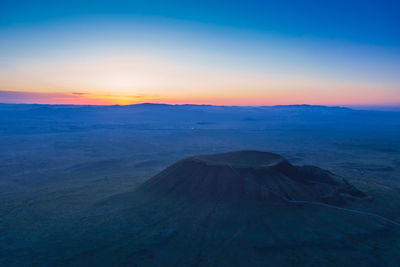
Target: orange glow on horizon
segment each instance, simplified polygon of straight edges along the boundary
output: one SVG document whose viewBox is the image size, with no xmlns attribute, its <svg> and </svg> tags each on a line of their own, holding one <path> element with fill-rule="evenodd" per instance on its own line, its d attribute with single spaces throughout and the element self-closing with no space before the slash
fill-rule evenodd
<svg viewBox="0 0 400 267">
<path fill-rule="evenodd" d="M 147 102 L 173 104 L 197 104 L 255 106 L 270 105 L 312 104 L 317 105 L 397 105 L 400 101 L 397 85 L 391 83 L 383 84 L 379 82 L 358 81 L 333 77 L 326 77 L 309 73 L 287 73 L 270 68 L 251 70 L 224 66 L 187 63 L 156 55 L 128 52 L 97 56 L 90 54 L 86 57 L 69 60 L 62 58 L 45 61 L 38 59 L 23 63 L 16 71 L 0 72 L 0 102 L 15 103 L 105 105 L 127 105 Z"/>
<path fill-rule="evenodd" d="M 365 94 L 363 98 L 351 96 L 344 96 L 332 95 L 328 97 L 330 101 L 326 101 L 327 97 L 322 98 L 321 95 L 315 95 L 311 97 L 295 91 L 289 92 L 284 92 L 274 91 L 262 94 L 255 94 L 233 93 L 229 96 L 220 93 L 199 95 L 192 94 L 163 96 L 155 95 L 144 95 L 129 96 L 106 94 L 79 93 L 37 92 L 7 91 L 0 91 L 0 102 L 7 103 L 55 104 L 92 105 L 129 105 L 143 103 L 185 104 L 197 104 L 250 106 L 275 105 L 309 104 L 314 105 L 400 105 L 398 102 L 388 103 L 383 97 L 379 98 L 369 94 Z M 368 101 L 373 98 L 376 101 Z"/>
</svg>

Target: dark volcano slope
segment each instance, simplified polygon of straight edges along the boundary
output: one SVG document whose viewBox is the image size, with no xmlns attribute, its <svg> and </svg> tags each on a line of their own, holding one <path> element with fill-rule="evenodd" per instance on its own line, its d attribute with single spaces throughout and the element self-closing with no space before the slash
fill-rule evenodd
<svg viewBox="0 0 400 267">
<path fill-rule="evenodd" d="M 212 155 L 193 156 L 180 161 L 166 169 L 146 182 L 140 189 L 149 193 L 172 200 L 196 202 L 196 201 L 209 202 L 219 201 L 224 202 L 244 202 L 253 201 L 262 202 L 291 201 L 296 200 L 320 202 L 333 205 L 344 205 L 348 200 L 367 196 L 343 179 L 328 171 L 312 166 L 293 166 L 285 159 L 279 155 L 271 153 L 254 151 L 238 151 Z"/>
<path fill-rule="evenodd" d="M 287 160 L 276 154 L 252 151 L 239 151 L 228 153 L 190 157 L 176 163 L 151 178 L 136 190 L 113 196 L 99 203 L 87 213 L 87 218 L 78 224 L 80 231 L 75 233 L 83 252 L 58 262 L 52 265 L 97 266 L 377 266 L 397 266 L 400 261 L 399 246 L 396 237 L 399 233 L 397 226 L 379 217 L 355 211 L 354 207 L 368 212 L 368 201 L 351 201 L 366 195 L 338 176 L 316 167 L 291 165 Z"/>
</svg>

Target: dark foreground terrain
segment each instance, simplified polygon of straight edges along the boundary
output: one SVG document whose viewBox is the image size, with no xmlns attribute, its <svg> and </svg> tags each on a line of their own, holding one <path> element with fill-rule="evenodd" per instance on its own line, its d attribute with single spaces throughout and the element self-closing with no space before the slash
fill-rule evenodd
<svg viewBox="0 0 400 267">
<path fill-rule="evenodd" d="M 129 106 L 98 107 L 78 106 L 12 105 L 4 104 L 0 106 L 0 265 L 5 266 L 88 266 L 161 266 L 400 266 L 400 260 L 400 211 L 400 112 L 364 111 L 333 107 L 303 106 L 257 107 L 175 106 L 146 104 Z M 193 156 L 235 151 L 241 151 L 238 157 Z M 282 156 L 257 156 L 253 151 L 269 151 Z M 294 201 L 318 202 L 326 205 L 316 205 Z M 319 168 L 298 167 L 310 164 Z M 252 152 L 243 157 L 243 150 Z M 182 178 L 194 177 L 193 181 Z"/>
</svg>

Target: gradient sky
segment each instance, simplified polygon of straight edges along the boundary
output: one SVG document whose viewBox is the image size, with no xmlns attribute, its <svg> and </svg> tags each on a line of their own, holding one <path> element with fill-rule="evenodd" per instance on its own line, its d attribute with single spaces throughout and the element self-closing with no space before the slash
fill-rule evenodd
<svg viewBox="0 0 400 267">
<path fill-rule="evenodd" d="M 107 104 L 127 104 L 148 102 L 242 105 L 309 104 L 340 105 L 400 105 L 400 4 L 396 1 L 229 1 L 107 1 L 103 0 L 85 1 L 1 0 L 0 5 L 0 102 L 16 103 Z"/>
</svg>

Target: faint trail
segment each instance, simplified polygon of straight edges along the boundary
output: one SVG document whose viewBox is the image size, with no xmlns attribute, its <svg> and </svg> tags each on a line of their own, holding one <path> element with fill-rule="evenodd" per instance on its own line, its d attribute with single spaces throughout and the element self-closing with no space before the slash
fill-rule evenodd
<svg viewBox="0 0 400 267">
<path fill-rule="evenodd" d="M 227 162 L 227 166 L 229 166 L 232 171 L 238 176 L 241 177 L 240 173 L 229 164 Z"/>
<path fill-rule="evenodd" d="M 368 212 L 357 210 L 340 207 L 335 206 L 327 204 L 320 202 L 311 201 L 299 200 L 291 200 L 280 194 L 275 192 L 264 186 L 263 187 L 264 189 L 276 196 L 280 198 L 289 203 L 300 204 L 307 204 L 320 206 L 338 210 L 341 210 L 353 213 L 374 217 L 397 226 L 400 226 L 400 223 L 397 222 L 385 217 L 375 213 Z M 235 174 L 241 177 L 240 173 L 231 166 L 231 165 L 227 164 Z"/>
<path fill-rule="evenodd" d="M 299 204 L 307 204 L 319 206 L 333 209 L 340 210 L 367 216 L 374 217 L 381 220 L 400 227 L 400 223 L 397 222 L 383 216 L 374 213 L 357 210 L 339 207 L 327 204 L 320 202 L 310 201 L 296 200 L 292 200 L 278 193 L 271 190 L 265 186 L 261 187 L 281 199 L 288 203 Z M 226 247 L 232 242 L 243 232 L 251 226 L 250 222 L 238 229 L 230 238 L 225 241 L 219 249 L 210 255 L 208 255 L 204 262 L 210 262 L 210 266 L 214 266 L 216 262 L 212 262 L 211 259 L 215 257 L 222 252 L 225 247 Z M 237 176 L 242 177 L 239 172 L 230 165 L 231 164 L 226 163 L 227 165 Z"/>
<path fill-rule="evenodd" d="M 363 215 L 365 215 L 377 218 L 389 223 L 393 224 L 397 226 L 400 226 L 400 223 L 399 223 L 388 218 L 374 213 L 357 210 L 339 207 L 323 203 L 319 202 L 308 201 L 292 200 L 288 200 L 288 202 L 292 203 L 307 204 L 316 205 L 330 208 L 340 210 L 346 211 Z"/>
</svg>

